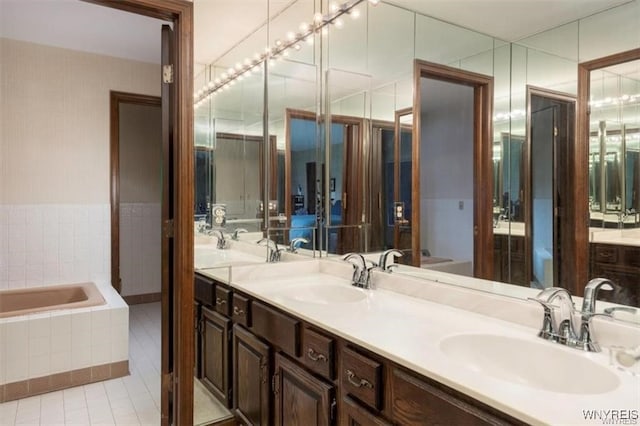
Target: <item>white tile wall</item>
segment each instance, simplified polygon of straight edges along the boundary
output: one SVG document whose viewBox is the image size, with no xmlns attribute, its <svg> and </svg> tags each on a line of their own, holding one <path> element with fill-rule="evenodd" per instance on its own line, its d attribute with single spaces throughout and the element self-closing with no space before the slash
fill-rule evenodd
<svg viewBox="0 0 640 426">
<path fill-rule="evenodd" d="M 107 284 L 110 280 L 110 221 L 108 204 L 74 205 L 35 204 L 31 205 L 0 205 L 0 290 L 91 281 Z"/>
<path fill-rule="evenodd" d="M 122 282 L 122 295 L 128 295 L 155 293 L 161 291 L 161 205 L 157 203 L 120 203 L 120 257 L 121 261 L 120 270 Z"/>
</svg>

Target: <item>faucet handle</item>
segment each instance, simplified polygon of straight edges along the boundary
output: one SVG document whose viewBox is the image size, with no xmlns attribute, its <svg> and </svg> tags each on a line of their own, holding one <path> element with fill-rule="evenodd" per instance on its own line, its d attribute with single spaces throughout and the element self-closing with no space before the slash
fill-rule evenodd
<svg viewBox="0 0 640 426">
<path fill-rule="evenodd" d="M 553 340 L 555 332 L 553 325 L 552 309 L 552 305 L 545 301 L 541 300 L 537 298 L 533 298 L 529 297 L 527 300 L 539 303 L 543 308 L 544 312 L 543 321 L 541 328 L 538 334 L 539 337 L 549 340 Z"/>
</svg>

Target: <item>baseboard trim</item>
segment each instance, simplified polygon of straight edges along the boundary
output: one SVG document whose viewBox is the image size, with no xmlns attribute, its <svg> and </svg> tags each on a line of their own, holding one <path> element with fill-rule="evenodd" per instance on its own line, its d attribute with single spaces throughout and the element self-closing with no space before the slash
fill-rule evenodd
<svg viewBox="0 0 640 426">
<path fill-rule="evenodd" d="M 49 392 L 120 377 L 129 375 L 128 360 L 78 369 L 70 371 L 0 385 L 0 403 L 28 397 Z"/>
<path fill-rule="evenodd" d="M 150 303 L 157 302 L 161 301 L 162 294 L 159 292 L 157 293 L 151 293 L 134 295 L 122 296 L 124 300 L 128 305 L 132 305 Z"/>
</svg>

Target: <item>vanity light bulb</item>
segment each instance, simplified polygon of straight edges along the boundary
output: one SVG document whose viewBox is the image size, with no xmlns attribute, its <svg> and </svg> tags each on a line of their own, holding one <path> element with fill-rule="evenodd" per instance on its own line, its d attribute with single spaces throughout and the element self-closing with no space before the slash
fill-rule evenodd
<svg viewBox="0 0 640 426">
<path fill-rule="evenodd" d="M 376 6 L 379 4 L 379 0 L 368 0 L 371 5 Z"/>
<path fill-rule="evenodd" d="M 334 25 L 339 29 L 343 28 L 344 24 L 342 20 L 339 18 L 338 18 L 334 21 Z"/>
<path fill-rule="evenodd" d="M 360 17 L 360 13 L 359 9 L 352 9 L 350 13 L 351 18 L 354 19 L 354 20 L 359 18 Z"/>
<path fill-rule="evenodd" d="M 283 52 L 283 56 L 288 57 L 290 53 L 289 52 L 288 50 L 284 50 Z"/>
<path fill-rule="evenodd" d="M 339 8 L 337 4 L 335 3 L 331 3 L 330 7 L 330 11 L 333 13 L 337 12 Z"/>
<path fill-rule="evenodd" d="M 293 46 L 296 51 L 299 51 L 301 48 L 302 47 L 298 44 L 297 44 Z"/>
<path fill-rule="evenodd" d="M 625 101 L 629 100 L 630 96 L 626 94 L 623 94 L 620 99 L 623 101 Z"/>
<path fill-rule="evenodd" d="M 214 82 L 216 85 L 220 84 L 221 80 L 220 78 L 216 78 L 214 81 Z"/>
<path fill-rule="evenodd" d="M 250 66 L 251 64 L 251 60 L 249 58 L 245 58 L 243 62 L 245 66 Z"/>
<path fill-rule="evenodd" d="M 314 23 L 319 24 L 323 22 L 324 18 L 322 13 L 318 12 L 316 12 L 313 17 L 313 19 Z"/>
<path fill-rule="evenodd" d="M 293 41 L 296 37 L 295 38 L 295 33 L 290 31 L 290 32 L 287 33 L 287 39 L 291 41 Z"/>
<path fill-rule="evenodd" d="M 313 45 L 314 41 L 313 38 L 314 37 L 310 35 L 305 38 L 305 42 L 310 45 Z"/>
<path fill-rule="evenodd" d="M 279 39 L 278 38 L 275 42 L 275 45 L 279 47 L 280 46 L 282 45 L 282 41 Z"/>
<path fill-rule="evenodd" d="M 310 27 L 308 23 L 304 22 L 302 23 L 301 23 L 299 27 L 300 31 L 304 33 L 308 32 Z"/>
<path fill-rule="evenodd" d="M 329 32 L 328 28 L 327 27 L 323 27 L 321 31 L 321 33 L 323 36 L 327 36 Z"/>
<path fill-rule="evenodd" d="M 233 68 L 229 68 L 228 70 L 228 74 L 232 76 L 235 74 L 235 69 Z"/>
<path fill-rule="evenodd" d="M 242 69 L 242 65 L 239 61 L 235 66 L 236 70 L 240 71 Z"/>
<path fill-rule="evenodd" d="M 211 88 L 214 86 L 214 82 L 213 81 L 209 81 L 208 83 L 208 87 Z"/>
<path fill-rule="evenodd" d="M 220 77 L 221 77 L 222 80 L 226 80 L 228 76 L 226 73 L 222 73 Z"/>
</svg>

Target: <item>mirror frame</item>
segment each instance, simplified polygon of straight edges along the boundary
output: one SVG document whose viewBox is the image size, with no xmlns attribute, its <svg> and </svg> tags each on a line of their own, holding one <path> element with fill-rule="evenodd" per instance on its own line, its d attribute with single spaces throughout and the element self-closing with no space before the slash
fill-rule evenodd
<svg viewBox="0 0 640 426">
<path fill-rule="evenodd" d="M 421 104 L 421 81 L 423 77 L 474 87 L 474 180 L 473 184 L 474 212 L 474 251 L 473 268 L 474 277 L 493 280 L 493 190 L 486 190 L 493 187 L 493 120 L 494 77 L 417 59 L 414 62 L 414 98 L 413 102 L 414 122 L 413 130 L 412 197 L 412 245 L 414 266 L 420 267 L 420 166 L 421 122 L 420 116 Z"/>
<path fill-rule="evenodd" d="M 589 172 L 588 168 L 589 154 L 589 126 L 590 108 L 589 104 L 590 86 L 590 75 L 591 71 L 640 59 L 640 48 L 626 51 L 584 62 L 578 63 L 577 130 L 576 142 L 573 148 L 574 167 L 573 199 L 568 203 L 568 207 L 573 208 L 573 216 L 567 214 L 570 224 L 572 221 L 575 238 L 571 243 L 575 243 L 573 260 L 574 270 L 566 278 L 571 281 L 567 286 L 571 293 L 580 296 L 584 295 L 584 288 L 589 277 L 589 262 L 590 258 L 589 241 Z"/>
</svg>

